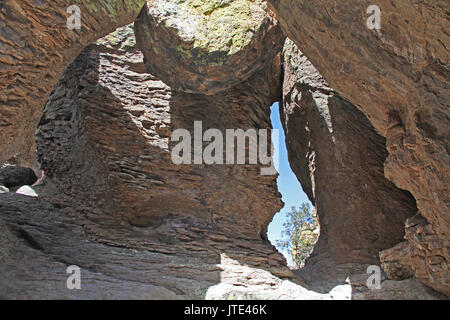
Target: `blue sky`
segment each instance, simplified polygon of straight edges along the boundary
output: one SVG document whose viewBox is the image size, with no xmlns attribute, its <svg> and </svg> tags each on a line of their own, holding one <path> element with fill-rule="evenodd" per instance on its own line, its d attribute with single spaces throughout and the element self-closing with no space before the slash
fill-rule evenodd
<svg viewBox="0 0 450 320">
<path fill-rule="evenodd" d="M 273 128 L 279 130 L 279 176 L 277 180 L 278 188 L 279 191 L 282 195 L 282 199 L 285 204 L 284 208 L 274 216 L 274 217 L 268 228 L 268 237 L 272 244 L 275 245 L 277 240 L 281 239 L 281 233 L 283 229 L 283 223 L 287 220 L 286 213 L 289 212 L 292 206 L 298 207 L 304 202 L 310 203 L 295 175 L 292 171 L 288 161 L 287 152 L 285 142 L 285 135 L 281 123 L 278 102 L 271 106 L 271 119 Z M 291 262 L 287 252 L 282 252 L 289 262 Z"/>
</svg>

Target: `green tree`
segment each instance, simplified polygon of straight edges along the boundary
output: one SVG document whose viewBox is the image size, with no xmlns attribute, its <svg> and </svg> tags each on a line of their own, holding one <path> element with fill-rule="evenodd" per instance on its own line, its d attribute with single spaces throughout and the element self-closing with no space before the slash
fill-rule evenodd
<svg viewBox="0 0 450 320">
<path fill-rule="evenodd" d="M 296 207 L 292 207 L 290 212 L 287 213 L 287 221 L 283 225 L 284 229 L 282 232 L 283 240 L 277 240 L 277 247 L 282 250 L 285 250 L 291 254 L 292 260 L 295 268 L 299 268 L 303 267 L 306 259 L 310 255 L 319 236 L 319 225 L 315 208 L 311 209 L 309 203 L 304 203 L 297 209 Z"/>
</svg>

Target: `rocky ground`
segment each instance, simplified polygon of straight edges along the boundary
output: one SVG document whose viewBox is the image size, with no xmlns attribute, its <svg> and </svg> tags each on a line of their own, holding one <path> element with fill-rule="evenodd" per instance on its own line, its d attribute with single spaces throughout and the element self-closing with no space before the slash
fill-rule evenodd
<svg viewBox="0 0 450 320">
<path fill-rule="evenodd" d="M 198 245 L 195 250 L 198 254 L 187 253 L 181 255 L 179 249 L 174 247 L 146 248 L 128 248 L 118 244 L 99 241 L 84 231 L 79 220 L 71 217 L 66 210 L 57 208 L 40 197 L 33 197 L 10 192 L 0 195 L 1 241 L 2 245 L 0 253 L 1 270 L 0 285 L 2 289 L 1 299 L 200 299 L 299 299 L 303 300 L 328 299 L 443 299 L 443 296 L 413 279 L 398 281 L 386 280 L 382 282 L 380 290 L 369 290 L 366 286 L 367 274 L 353 276 L 346 282 L 334 286 L 328 293 L 321 293 L 322 288 L 304 283 L 301 278 L 276 276 L 267 270 L 246 264 L 235 255 L 213 250 L 204 246 Z M 81 267 L 81 290 L 67 290 L 66 283 L 69 274 L 65 272 L 70 264 Z M 41 186 L 34 186 L 35 191 L 42 190 Z M 214 235 L 216 242 L 220 235 Z"/>
</svg>

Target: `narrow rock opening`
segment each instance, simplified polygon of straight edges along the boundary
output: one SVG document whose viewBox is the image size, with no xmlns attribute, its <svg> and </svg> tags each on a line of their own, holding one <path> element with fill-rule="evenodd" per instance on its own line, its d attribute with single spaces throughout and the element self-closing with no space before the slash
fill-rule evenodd
<svg viewBox="0 0 450 320">
<path fill-rule="evenodd" d="M 405 234 L 404 229 L 405 220 L 417 213 L 417 207 L 413 197 L 397 187 L 384 176 L 384 164 L 388 155 L 385 138 L 378 134 L 364 113 L 329 86 L 323 77 L 308 59 L 291 41 L 287 39 L 283 52 L 284 61 L 283 104 L 280 110 L 282 124 L 286 134 L 286 143 L 291 166 L 308 197 L 315 206 L 320 222 L 320 238 L 306 265 L 296 273 L 313 289 L 323 293 L 327 292 L 337 285 L 343 283 L 350 274 L 365 274 L 369 265 L 380 265 L 379 252 L 401 242 Z"/>
<path fill-rule="evenodd" d="M 292 250 L 302 251 L 309 250 L 305 247 L 293 248 L 291 241 L 284 233 L 285 227 L 283 226 L 289 222 L 289 218 L 288 214 L 294 207 L 299 208 L 304 204 L 309 205 L 314 211 L 314 207 L 309 200 L 301 185 L 291 167 L 288 158 L 285 139 L 285 133 L 281 123 L 279 104 L 278 101 L 271 106 L 271 122 L 273 130 L 278 130 L 279 138 L 279 144 L 278 149 L 279 153 L 277 166 L 279 175 L 277 179 L 278 190 L 282 195 L 282 199 L 284 206 L 280 211 L 276 213 L 268 227 L 268 239 L 283 255 L 286 259 L 289 267 L 293 269 L 297 267 L 292 258 L 293 254 Z M 289 243 L 289 246 L 280 245 L 280 242 Z M 309 256 L 306 252 L 305 254 Z"/>
</svg>

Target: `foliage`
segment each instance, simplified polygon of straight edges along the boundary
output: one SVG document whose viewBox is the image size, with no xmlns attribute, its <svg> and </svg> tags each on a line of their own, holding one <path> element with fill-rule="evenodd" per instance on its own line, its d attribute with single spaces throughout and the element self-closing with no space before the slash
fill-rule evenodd
<svg viewBox="0 0 450 320">
<path fill-rule="evenodd" d="M 315 208 L 311 209 L 309 203 L 304 203 L 298 208 L 292 207 L 290 212 L 287 213 L 287 221 L 283 225 L 284 229 L 282 232 L 283 240 L 277 240 L 277 246 L 280 250 L 290 252 L 293 264 L 295 268 L 299 268 L 303 267 L 306 259 L 310 255 L 319 236 L 319 225 Z"/>
</svg>

